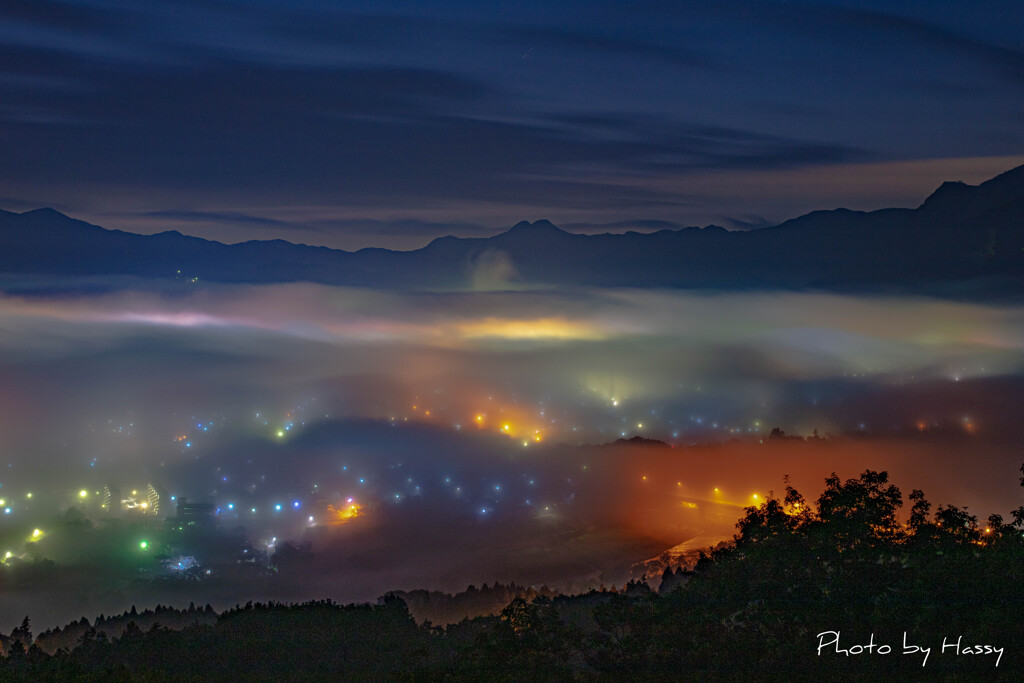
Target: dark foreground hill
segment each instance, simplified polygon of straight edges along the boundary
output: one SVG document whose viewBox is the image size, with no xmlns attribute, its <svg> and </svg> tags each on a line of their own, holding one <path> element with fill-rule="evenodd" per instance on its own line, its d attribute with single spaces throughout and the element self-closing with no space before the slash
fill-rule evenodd
<svg viewBox="0 0 1024 683">
<path fill-rule="evenodd" d="M 713 226 L 648 233 L 586 235 L 567 233 L 546 221 L 522 222 L 494 238 L 438 238 L 422 249 L 404 252 L 376 249 L 348 252 L 276 241 L 253 241 L 229 245 L 171 232 L 143 235 L 99 228 L 46 208 L 21 214 L 0 211 L 0 275 L 37 276 L 52 282 L 54 278 L 121 277 L 208 282 L 260 283 L 302 281 L 339 285 L 394 288 L 443 288 L 545 286 L 603 286 L 720 289 L 818 289 L 836 291 L 906 291 L 961 296 L 1017 296 L 1024 283 L 1024 165 L 976 186 L 947 182 L 917 208 L 859 212 L 842 209 L 814 212 L 772 227 L 740 233 Z"/>
<path fill-rule="evenodd" d="M 61 633 L 33 637 L 28 619 L 1 641 L 0 681 L 145 681 L 520 680 L 644 681 L 857 680 L 1020 681 L 1024 635 L 1024 506 L 1013 511 L 1011 523 L 994 514 L 983 524 L 961 507 L 940 505 L 933 515 L 922 491 L 912 491 L 908 522 L 896 519 L 904 498 L 884 472 L 867 471 L 843 483 L 833 474 L 813 507 L 788 485 L 785 496 L 745 510 L 734 545 L 701 558 L 693 571 L 666 569 L 657 594 L 644 583 L 631 582 L 618 591 L 593 591 L 584 595 L 513 599 L 498 615 L 468 619 L 444 629 L 416 623 L 402 599 L 388 595 L 375 606 L 313 602 L 300 605 L 250 604 L 213 616 L 208 609 L 147 611 L 145 633 L 125 614 L 128 625 L 109 638 L 110 623 L 73 622 Z M 70 633 L 77 643 L 48 655 L 43 647 Z M 161 627 L 160 618 L 179 630 Z"/>
</svg>

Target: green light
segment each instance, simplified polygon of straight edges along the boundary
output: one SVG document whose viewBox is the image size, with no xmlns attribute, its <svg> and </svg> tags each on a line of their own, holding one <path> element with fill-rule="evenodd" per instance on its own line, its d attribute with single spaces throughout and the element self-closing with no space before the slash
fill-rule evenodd
<svg viewBox="0 0 1024 683">
<path fill-rule="evenodd" d="M 147 541 L 141 541 L 139 545 L 142 550 L 146 550 L 148 546 L 148 545 Z"/>
</svg>

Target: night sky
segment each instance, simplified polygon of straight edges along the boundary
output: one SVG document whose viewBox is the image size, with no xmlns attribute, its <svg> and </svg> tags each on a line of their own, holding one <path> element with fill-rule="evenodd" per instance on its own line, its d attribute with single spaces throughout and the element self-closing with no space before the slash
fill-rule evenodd
<svg viewBox="0 0 1024 683">
<path fill-rule="evenodd" d="M 977 3 L 950 2 L 516 2 L 167 2 L 11 0 L 0 9 L 0 208 L 17 212 L 48 206 L 104 226 L 142 232 L 170 229 L 224 241 L 277 238 L 349 249 L 370 246 L 415 249 L 438 235 L 488 236 L 522 220 L 549 219 L 574 232 L 598 232 L 714 224 L 740 229 L 773 224 L 815 208 L 916 206 L 943 180 L 981 181 L 1024 161 L 1024 14 L 1015 0 Z"/>
</svg>

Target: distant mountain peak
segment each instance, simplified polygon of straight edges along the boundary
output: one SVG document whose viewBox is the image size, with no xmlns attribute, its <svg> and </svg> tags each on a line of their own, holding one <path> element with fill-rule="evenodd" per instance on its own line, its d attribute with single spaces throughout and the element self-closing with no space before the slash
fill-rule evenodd
<svg viewBox="0 0 1024 683">
<path fill-rule="evenodd" d="M 1006 171 L 982 183 L 979 186 L 985 188 L 1007 186 L 1012 186 L 1018 190 L 1024 183 L 1024 165 L 1022 165 Z"/>
<path fill-rule="evenodd" d="M 69 219 L 70 217 L 50 207 L 44 207 L 42 208 L 36 209 L 22 213 L 21 215 L 25 216 L 56 217 Z"/>
<path fill-rule="evenodd" d="M 955 205 L 960 206 L 977 188 L 960 181 L 945 181 L 924 202 L 920 208 L 928 211 L 945 210 Z"/>
<path fill-rule="evenodd" d="M 531 223 L 527 221 L 521 221 L 510 228 L 509 233 L 566 233 L 545 218 Z"/>
</svg>

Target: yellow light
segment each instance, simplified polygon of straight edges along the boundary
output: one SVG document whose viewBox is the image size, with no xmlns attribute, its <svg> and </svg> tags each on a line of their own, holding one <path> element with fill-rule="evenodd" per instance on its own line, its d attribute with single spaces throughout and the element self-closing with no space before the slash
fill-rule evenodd
<svg viewBox="0 0 1024 683">
<path fill-rule="evenodd" d="M 989 528 L 985 528 L 985 533 L 991 533 L 991 529 Z"/>
<path fill-rule="evenodd" d="M 337 510 L 336 515 L 336 523 L 343 523 L 360 515 L 362 507 L 359 503 L 353 503 L 348 506 Z M 328 506 L 328 511 L 329 513 L 334 511 L 333 506 Z"/>
<path fill-rule="evenodd" d="M 34 495 L 30 492 L 26 494 L 27 499 L 28 498 L 32 498 L 33 496 Z"/>
<path fill-rule="evenodd" d="M 642 429 L 643 427 L 643 423 L 638 423 L 637 426 L 638 429 Z"/>
<path fill-rule="evenodd" d="M 502 431 L 506 431 L 506 432 L 510 430 L 510 425 L 508 424 L 504 424 L 502 427 Z"/>
<path fill-rule="evenodd" d="M 11 551 L 7 551 L 5 554 L 5 559 L 10 559 L 13 555 Z"/>
<path fill-rule="evenodd" d="M 284 430 L 278 430 L 277 433 L 276 432 L 278 438 L 282 438 L 286 435 L 285 434 Z"/>
<path fill-rule="evenodd" d="M 38 529 L 34 529 L 32 534 L 33 538 L 37 538 L 41 536 L 43 532 L 40 529 L 36 528 Z"/>
<path fill-rule="evenodd" d="M 131 494 L 134 496 L 137 495 L 137 490 L 132 490 Z"/>
<path fill-rule="evenodd" d="M 6 503 L 5 499 L 0 499 L 0 506 L 2 506 L 6 504 Z"/>
<path fill-rule="evenodd" d="M 79 496 L 82 498 L 83 498 L 87 497 L 88 493 L 86 490 L 82 490 L 79 492 Z"/>
<path fill-rule="evenodd" d="M 490 317 L 483 319 L 455 324 L 455 331 L 458 336 L 466 340 L 488 339 L 525 340 L 599 340 L 605 336 L 602 331 L 586 323 L 567 320 L 560 318 L 508 319 Z"/>
<path fill-rule="evenodd" d="M 143 501 L 140 505 L 140 506 L 142 509 L 146 509 L 148 507 L 148 503 L 144 502 Z"/>
<path fill-rule="evenodd" d="M 481 414 L 479 414 L 475 416 L 475 421 L 478 423 L 482 423 L 485 417 Z"/>
<path fill-rule="evenodd" d="M 756 500 L 760 497 L 756 493 L 752 495 L 752 498 Z"/>
</svg>

